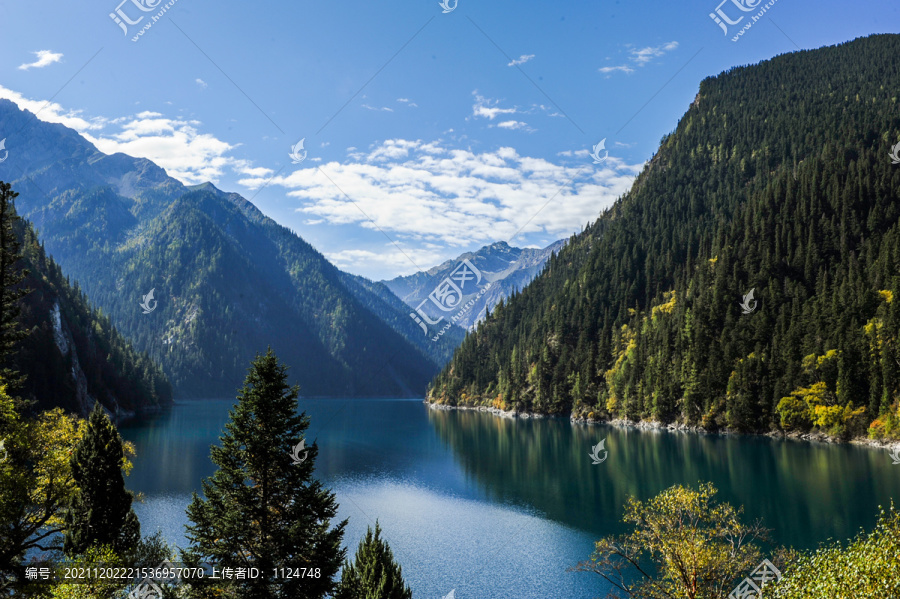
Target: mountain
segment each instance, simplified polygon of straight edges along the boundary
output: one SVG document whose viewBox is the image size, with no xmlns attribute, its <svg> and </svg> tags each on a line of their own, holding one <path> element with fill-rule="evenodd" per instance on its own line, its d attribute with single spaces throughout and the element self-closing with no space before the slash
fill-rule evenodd
<svg viewBox="0 0 900 599">
<path fill-rule="evenodd" d="M 456 324 L 450 326 L 444 334 L 434 341 L 434 329 L 429 336 L 427 328 L 424 332 L 411 316 L 413 312 L 410 307 L 399 299 L 384 282 L 374 282 L 366 278 L 342 272 L 344 284 L 350 292 L 371 311 L 377 315 L 393 329 L 407 339 L 439 366 L 446 364 L 465 336 L 466 331 Z"/>
<path fill-rule="evenodd" d="M 137 352 L 100 311 L 92 308 L 77 284 L 71 285 L 57 264 L 47 255 L 28 222 L 18 221 L 15 230 L 22 256 L 21 265 L 27 273 L 22 285 L 31 291 L 21 300 L 20 328 L 28 333 L 11 358 L 11 366 L 26 378 L 16 394 L 35 401 L 36 409 L 59 407 L 86 416 L 98 401 L 116 416 L 127 416 L 139 411 L 163 407 L 172 404 L 172 388 L 161 368 L 152 361 L 147 354 Z"/>
<path fill-rule="evenodd" d="M 565 245 L 565 240 L 560 240 L 543 249 L 515 248 L 502 241 L 484 247 L 475 252 L 464 253 L 455 259 L 447 261 L 426 271 L 382 281 L 395 295 L 412 308 L 421 307 L 433 319 L 441 315 L 440 310 L 430 302 L 422 303 L 442 280 L 446 279 L 464 260 L 468 260 L 484 277 L 480 284 L 474 287 L 472 293 L 464 293 L 460 304 L 464 305 L 470 300 L 475 300 L 474 304 L 455 324 L 470 329 L 486 315 L 499 302 L 524 288 L 541 270 L 551 255 Z M 478 292 L 486 286 L 486 282 L 491 283 L 490 288 L 482 294 Z"/>
<path fill-rule="evenodd" d="M 382 320 L 368 305 L 388 310 L 383 299 L 364 289 L 348 290 L 345 275 L 302 239 L 268 218 L 240 195 L 221 191 L 209 184 L 187 188 L 149 160 L 119 154 L 105 155 L 77 133 L 61 125 L 45 123 L 7 101 L 0 101 L 0 130 L 6 132 L 9 157 L 0 167 L 0 177 L 11 182 L 20 195 L 16 203 L 20 213 L 34 224 L 46 249 L 68 275 L 78 280 L 86 296 L 108 314 L 115 327 L 162 365 L 179 397 L 230 397 L 245 377 L 244 366 L 269 345 L 291 366 L 293 381 L 301 385 L 301 393 L 308 396 L 419 396 L 441 364 Z"/>
<path fill-rule="evenodd" d="M 597 419 L 619 417 L 746 431 L 817 429 L 835 434 L 899 434 L 900 350 L 898 346 L 900 273 L 900 167 L 888 155 L 900 138 L 900 67 L 894 59 L 900 51 L 900 35 L 876 35 L 835 46 L 783 55 L 753 66 L 734 68 L 702 82 L 696 98 L 626 195 L 550 260 L 543 273 L 518 295 L 497 307 L 464 342 L 429 390 L 430 400 L 449 404 L 468 403 Z"/>
</svg>

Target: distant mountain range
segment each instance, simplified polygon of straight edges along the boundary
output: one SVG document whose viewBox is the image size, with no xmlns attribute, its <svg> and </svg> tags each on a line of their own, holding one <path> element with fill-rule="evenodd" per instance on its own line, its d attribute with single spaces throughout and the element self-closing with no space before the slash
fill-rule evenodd
<svg viewBox="0 0 900 599">
<path fill-rule="evenodd" d="M 410 307 L 422 309 L 433 320 L 459 310 L 446 310 L 433 301 L 429 301 L 429 295 L 465 261 L 469 262 L 484 278 L 463 289 L 462 299 L 454 304 L 464 306 L 472 299 L 475 303 L 459 317 L 454 324 L 469 329 L 484 318 L 485 314 L 501 301 L 521 290 L 539 274 L 549 257 L 565 245 L 566 240 L 560 240 L 543 249 L 517 248 L 501 241 L 461 255 L 426 271 L 383 281 L 384 285 Z"/>
<path fill-rule="evenodd" d="M 267 217 L 239 194 L 222 192 L 209 183 L 187 188 L 151 161 L 122 154 L 105 155 L 76 132 L 62 125 L 46 123 L 8 101 L 0 99 L 0 129 L 7 138 L 8 159 L 0 165 L 0 179 L 8 181 L 20 195 L 16 202 L 20 214 L 34 224 L 41 242 L 67 275 L 77 280 L 87 297 L 107 315 L 118 329 L 163 366 L 178 397 L 230 397 L 243 380 L 250 359 L 271 344 L 306 396 L 419 396 L 463 336 L 459 328 L 435 342 L 425 338 L 405 307 L 380 285 L 339 271 L 308 243 Z M 150 301 L 140 306 L 151 289 L 155 294 Z"/>
</svg>

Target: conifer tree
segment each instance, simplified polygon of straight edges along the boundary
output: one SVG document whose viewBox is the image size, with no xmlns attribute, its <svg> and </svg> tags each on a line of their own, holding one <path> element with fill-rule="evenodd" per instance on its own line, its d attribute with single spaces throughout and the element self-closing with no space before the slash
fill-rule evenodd
<svg viewBox="0 0 900 599">
<path fill-rule="evenodd" d="M 188 510 L 187 536 L 191 544 L 184 561 L 203 560 L 229 567 L 257 567 L 264 576 L 227 583 L 232 596 L 249 599 L 287 598 L 294 599 L 322 598 L 334 591 L 334 578 L 345 555 L 341 545 L 346 521 L 330 526 L 337 511 L 336 497 L 312 476 L 318 449 L 315 444 L 306 447 L 304 437 L 310 419 L 298 410 L 298 387 L 287 384 L 287 370 L 270 348 L 265 355 L 258 355 L 251 365 L 221 439 L 221 447 L 213 446 L 210 456 L 219 469 L 203 483 L 204 499 L 195 494 Z M 274 570 L 304 573 L 301 577 L 273 577 Z"/>
<path fill-rule="evenodd" d="M 98 402 L 91 413 L 85 434 L 77 447 L 71 460 L 72 475 L 79 490 L 71 501 L 65 517 L 66 529 L 64 540 L 64 552 L 70 556 L 82 554 L 90 547 L 106 545 L 121 555 L 131 552 L 140 541 L 140 524 L 132 508 L 133 494 L 125 488 L 123 470 L 126 460 L 123 443 L 115 427 Z"/>
<path fill-rule="evenodd" d="M 369 526 L 366 536 L 359 544 L 353 563 L 345 561 L 339 586 L 333 599 L 412 599 L 412 591 L 404 582 L 400 565 L 395 562 L 391 549 L 381 537 L 380 526 L 377 521 L 374 532 Z"/>
<path fill-rule="evenodd" d="M 0 181 L 0 374 L 13 391 L 22 382 L 19 376 L 9 365 L 9 358 L 27 334 L 18 327 L 21 309 L 20 299 L 29 292 L 20 285 L 27 273 L 19 267 L 20 253 L 15 227 L 20 218 L 16 212 L 13 203 L 18 194 L 12 190 L 10 184 Z"/>
</svg>

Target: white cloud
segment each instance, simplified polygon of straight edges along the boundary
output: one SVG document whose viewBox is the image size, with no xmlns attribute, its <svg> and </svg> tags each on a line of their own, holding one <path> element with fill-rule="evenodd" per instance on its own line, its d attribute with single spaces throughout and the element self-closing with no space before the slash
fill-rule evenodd
<svg viewBox="0 0 900 599">
<path fill-rule="evenodd" d="M 201 78 L 197 78 L 196 77 L 195 82 L 200 88 L 204 89 L 208 88 L 208 84 L 203 80 Z"/>
<path fill-rule="evenodd" d="M 226 166 L 248 168 L 225 154 L 237 147 L 206 133 L 200 133 L 197 128 L 201 122 L 166 118 L 158 113 L 143 112 L 121 124 L 118 132 L 95 136 L 83 134 L 103 152 L 109 154 L 120 152 L 133 156 L 148 158 L 166 170 L 169 175 L 187 184 L 195 184 L 207 181 L 216 182 L 223 174 Z"/>
<path fill-rule="evenodd" d="M 81 132 L 103 129 L 109 121 L 102 118 L 94 118 L 88 119 L 82 116 L 82 111 L 67 110 L 57 103 L 27 99 L 21 94 L 0 85 L 0 98 L 7 99 L 16 104 L 21 109 L 27 110 L 35 114 L 43 121 L 61 124 Z"/>
<path fill-rule="evenodd" d="M 272 169 L 264 167 L 254 167 L 247 161 L 237 161 L 233 166 L 234 171 L 238 173 L 248 175 L 254 177 L 260 177 L 265 178 L 270 176 L 274 172 Z"/>
<path fill-rule="evenodd" d="M 679 46 L 677 40 L 663 45 L 654 47 L 647 47 L 636 50 L 633 49 L 630 51 L 631 57 L 629 58 L 640 65 L 646 64 L 651 61 L 653 58 L 661 56 L 667 52 L 675 49 Z"/>
<path fill-rule="evenodd" d="M 429 249 L 398 248 L 389 242 L 382 250 L 375 251 L 364 249 L 351 249 L 325 253 L 326 258 L 342 270 L 356 272 L 394 272 L 400 275 L 408 275 L 442 262 L 446 258 L 440 251 Z M 308 221 L 304 224 L 312 225 L 324 222 L 320 219 L 315 221 Z"/>
<path fill-rule="evenodd" d="M 512 120 L 497 123 L 496 127 L 501 128 L 515 130 L 517 129 L 528 128 L 527 123 L 520 121 Z"/>
<path fill-rule="evenodd" d="M 535 57 L 535 55 L 522 55 L 517 59 L 515 59 L 508 63 L 508 66 L 515 66 L 523 64 L 529 61 Z"/>
<path fill-rule="evenodd" d="M 410 107 L 418 107 L 418 105 L 407 98 L 399 98 L 398 97 L 397 102 L 406 104 Z"/>
<path fill-rule="evenodd" d="M 369 110 L 376 111 L 380 111 L 393 112 L 393 109 L 388 107 L 374 107 L 367 104 L 362 104 L 362 107 Z"/>
<path fill-rule="evenodd" d="M 620 66 L 606 67 L 602 67 L 597 70 L 602 73 L 609 73 L 613 72 L 618 71 L 629 73 L 633 72 L 635 70 L 625 65 L 618 65 Z"/>
<path fill-rule="evenodd" d="M 504 114 L 514 114 L 518 112 L 517 108 L 502 108 L 497 105 L 499 101 L 486 98 L 473 91 L 475 98 L 475 103 L 473 106 L 473 116 L 485 118 L 492 120 L 499 115 Z"/>
<path fill-rule="evenodd" d="M 650 46 L 638 49 L 630 48 L 628 59 L 635 65 L 639 67 L 646 65 L 655 58 L 662 56 L 667 52 L 677 49 L 679 45 L 677 41 L 673 41 L 657 46 Z M 626 64 L 613 66 L 602 67 L 597 70 L 602 73 L 607 74 L 619 71 L 627 73 L 635 72 L 633 67 Z"/>
<path fill-rule="evenodd" d="M 49 50 L 39 50 L 41 51 L 32 52 L 37 58 L 36 62 L 23 64 L 18 67 L 19 70 L 28 70 L 32 68 L 42 68 L 61 61 L 63 57 L 63 53 L 55 53 Z"/>
<path fill-rule="evenodd" d="M 478 118 L 485 118 L 492 121 L 498 116 L 518 114 L 542 114 L 549 117 L 564 117 L 555 107 L 542 104 L 532 104 L 526 107 L 515 106 L 511 107 L 500 107 L 501 100 L 488 98 L 481 96 L 476 89 L 472 93 L 474 100 L 472 116 L 465 119 Z M 519 128 L 527 128 L 530 132 L 535 130 L 528 128 L 527 123 L 512 119 L 506 118 L 502 123 L 488 126 L 514 129 Z M 453 133 L 453 129 L 449 129 L 445 134 Z"/>
<path fill-rule="evenodd" d="M 247 161 L 225 155 L 237 147 L 206 133 L 199 133 L 200 121 L 168 118 L 157 112 L 147 111 L 112 119 L 100 117 L 85 118 L 80 111 L 67 110 L 58 104 L 28 99 L 16 92 L 0 86 L 0 98 L 10 99 L 22 109 L 27 109 L 46 122 L 60 123 L 77 131 L 104 153 L 111 154 L 118 152 L 149 159 L 165 169 L 169 175 L 187 184 L 196 184 L 208 181 L 217 182 L 228 167 L 247 175 L 247 169 L 252 169 Z M 263 171 L 252 170 L 255 176 L 264 176 Z"/>
<path fill-rule="evenodd" d="M 317 167 L 302 168 L 271 180 L 270 185 L 286 188 L 288 196 L 297 200 L 297 213 L 330 225 L 354 225 L 385 232 L 403 246 L 421 247 L 436 244 L 443 258 L 452 257 L 456 249 L 511 238 L 521 227 L 523 234 L 538 233 L 556 237 L 568 235 L 596 217 L 629 187 L 642 165 L 630 165 L 611 155 L 599 168 L 590 164 L 562 166 L 543 159 L 519 155 L 514 148 L 503 147 L 491 152 L 475 153 L 470 150 L 446 147 L 439 141 L 428 142 L 395 139 L 384 142 L 343 162 L 332 161 Z M 249 177 L 239 183 L 255 190 L 267 182 L 261 177 Z M 337 262 L 363 256 L 338 252 L 332 258 Z M 421 260 L 432 265 L 436 260 Z M 390 258 L 401 264 L 400 257 Z"/>
</svg>

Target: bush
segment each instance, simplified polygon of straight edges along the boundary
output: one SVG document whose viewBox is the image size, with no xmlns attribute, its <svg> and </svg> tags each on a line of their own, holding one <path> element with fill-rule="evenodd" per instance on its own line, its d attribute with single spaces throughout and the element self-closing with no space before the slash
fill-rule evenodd
<svg viewBox="0 0 900 599">
<path fill-rule="evenodd" d="M 776 410 L 778 414 L 782 428 L 789 431 L 794 430 L 809 430 L 811 423 L 808 414 L 808 407 L 805 401 L 795 395 L 782 397 L 777 406 Z"/>
<path fill-rule="evenodd" d="M 900 515 L 892 505 L 888 514 L 882 511 L 876 528 L 869 534 L 862 533 L 845 548 L 839 543 L 821 548 L 813 553 L 804 555 L 788 566 L 781 581 L 766 589 L 766 597 L 773 599 L 855 599 L 860 598 L 883 599 L 900 597 Z"/>
</svg>

